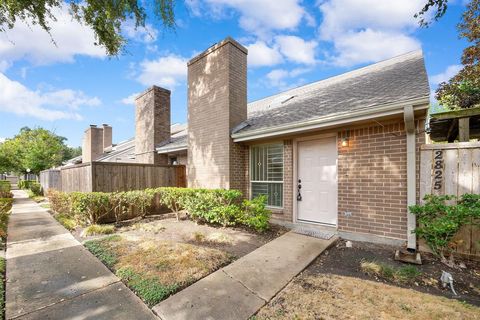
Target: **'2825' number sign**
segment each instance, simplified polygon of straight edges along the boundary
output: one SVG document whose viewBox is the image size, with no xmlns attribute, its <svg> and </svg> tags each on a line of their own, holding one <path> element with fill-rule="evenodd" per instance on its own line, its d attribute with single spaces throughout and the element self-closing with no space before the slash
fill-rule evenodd
<svg viewBox="0 0 480 320">
<path fill-rule="evenodd" d="M 443 151 L 441 150 L 437 150 L 435 151 L 434 164 L 434 189 L 439 191 L 442 187 L 443 183 L 443 167 L 444 169 Z"/>
</svg>

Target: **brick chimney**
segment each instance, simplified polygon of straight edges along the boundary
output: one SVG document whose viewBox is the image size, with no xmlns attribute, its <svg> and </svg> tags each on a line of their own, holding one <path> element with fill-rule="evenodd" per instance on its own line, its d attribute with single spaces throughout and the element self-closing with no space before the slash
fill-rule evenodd
<svg viewBox="0 0 480 320">
<path fill-rule="evenodd" d="M 155 149 L 158 144 L 170 138 L 170 91 L 161 87 L 153 86 L 138 96 L 135 101 L 136 105 L 135 134 L 135 154 L 137 163 L 160 164 L 168 164 L 168 156 L 164 155 L 158 154 Z"/>
<path fill-rule="evenodd" d="M 111 126 L 107 124 L 104 124 L 102 125 L 103 129 L 103 150 L 105 151 L 111 149 L 112 145 L 112 128 Z"/>
<path fill-rule="evenodd" d="M 244 147 L 233 143 L 230 135 L 233 128 L 247 119 L 247 49 L 229 37 L 211 47 L 188 62 L 188 159 L 187 174 L 189 187 L 239 189 L 245 191 L 246 185 L 245 173 L 246 169 L 246 153 Z"/>
<path fill-rule="evenodd" d="M 103 128 L 99 128 L 95 125 L 90 125 L 85 132 L 83 140 L 82 153 L 82 163 L 94 161 L 98 159 L 103 153 L 104 148 L 103 137 Z"/>
</svg>

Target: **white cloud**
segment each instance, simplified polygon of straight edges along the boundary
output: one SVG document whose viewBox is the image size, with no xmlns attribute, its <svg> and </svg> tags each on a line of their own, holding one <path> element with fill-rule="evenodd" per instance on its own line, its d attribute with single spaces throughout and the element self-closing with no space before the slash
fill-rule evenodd
<svg viewBox="0 0 480 320">
<path fill-rule="evenodd" d="M 51 36 L 37 25 L 28 25 L 20 21 L 17 22 L 14 28 L 0 33 L 0 71 L 4 70 L 15 61 L 22 59 L 26 59 L 36 65 L 42 65 L 57 62 L 73 62 L 76 55 L 82 55 L 100 58 L 105 57 L 105 52 L 104 48 L 94 45 L 95 39 L 93 31 L 88 27 L 80 24 L 73 19 L 68 12 L 68 8 L 64 6 L 61 10 L 57 8 L 53 9 L 53 13 L 58 20 L 50 22 L 52 36 L 55 41 L 56 45 L 52 42 Z"/>
<path fill-rule="evenodd" d="M 179 84 L 180 81 L 185 81 L 187 74 L 187 65 L 188 59 L 173 54 L 161 57 L 155 60 L 146 60 L 140 63 L 141 71 L 136 80 L 146 86 L 156 85 L 172 89 Z"/>
<path fill-rule="evenodd" d="M 397 56 L 407 52 L 415 50 L 421 47 L 420 43 L 415 39 L 402 33 L 377 31 L 369 29 L 358 32 L 347 33 L 336 39 L 335 44 L 336 50 L 340 53 L 333 60 L 336 65 L 343 66 L 349 66 L 366 62 L 375 62 Z"/>
<path fill-rule="evenodd" d="M 414 18 L 414 14 L 419 11 L 424 4 L 424 0 L 394 1 L 370 0 L 326 0 L 319 2 L 319 7 L 323 17 L 319 30 L 320 39 L 334 44 L 335 55 L 329 59 L 335 64 L 342 66 L 349 66 L 361 63 L 377 61 L 420 48 L 420 42 L 411 35 L 418 26 L 418 21 Z"/>
<path fill-rule="evenodd" d="M 281 63 L 283 60 L 282 56 L 279 51 L 277 47 L 270 47 L 264 42 L 260 40 L 245 47 L 248 49 L 248 65 L 253 67 L 266 66 L 272 66 Z"/>
<path fill-rule="evenodd" d="M 0 137 L 0 143 L 2 143 L 6 141 L 6 138 L 2 137 Z"/>
<path fill-rule="evenodd" d="M 267 86 L 277 88 L 281 90 L 286 90 L 293 87 L 299 86 L 306 81 L 302 78 L 298 79 L 299 76 L 312 70 L 308 68 L 296 68 L 292 70 L 279 69 L 275 69 L 269 72 L 265 77 Z"/>
<path fill-rule="evenodd" d="M 301 0 L 264 0 L 260 1 L 256 0 L 190 0 L 186 2 L 187 6 L 194 15 L 200 16 L 203 12 L 207 12 L 211 15 L 218 18 L 226 15 L 228 11 L 232 9 L 240 13 L 239 23 L 242 28 L 259 36 L 265 38 L 269 35 L 271 31 L 286 30 L 292 30 L 298 27 L 301 22 L 305 19 L 309 25 L 315 22 L 300 4 Z"/>
<path fill-rule="evenodd" d="M 148 44 L 156 41 L 158 37 L 158 30 L 151 25 L 146 23 L 145 27 L 140 26 L 135 28 L 135 24 L 133 20 L 128 20 L 122 24 L 122 29 L 126 37 L 138 42 Z"/>
<path fill-rule="evenodd" d="M 433 75 L 429 77 L 430 85 L 435 86 L 443 82 L 446 82 L 454 76 L 462 69 L 462 65 L 450 65 L 442 72 L 438 74 Z"/>
<path fill-rule="evenodd" d="M 315 59 L 315 50 L 318 44 L 316 41 L 306 41 L 300 37 L 294 36 L 275 36 L 275 41 L 279 46 L 280 50 L 287 58 L 289 60 L 293 62 L 305 64 L 314 64 L 316 60 Z"/>
<path fill-rule="evenodd" d="M 76 110 L 82 106 L 97 106 L 101 104 L 100 100 L 95 97 L 88 97 L 83 92 L 67 89 L 44 92 L 38 90 L 34 91 L 29 89 L 20 83 L 10 79 L 0 72 L 0 112 L 7 112 L 23 116 L 29 116 L 45 120 L 72 119 L 79 120 L 82 118 Z"/>
<path fill-rule="evenodd" d="M 129 96 L 122 99 L 121 98 L 121 103 L 128 105 L 133 105 L 135 104 L 135 100 L 136 98 L 140 93 L 137 92 L 130 95 Z"/>
</svg>

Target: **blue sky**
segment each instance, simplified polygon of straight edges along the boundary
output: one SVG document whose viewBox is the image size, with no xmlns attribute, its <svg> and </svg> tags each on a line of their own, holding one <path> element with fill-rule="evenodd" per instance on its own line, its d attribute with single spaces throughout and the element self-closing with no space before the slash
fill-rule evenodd
<svg viewBox="0 0 480 320">
<path fill-rule="evenodd" d="M 115 58 L 106 57 L 102 48 L 93 45 L 94 39 L 91 31 L 71 20 L 66 9 L 57 11 L 58 21 L 51 24 L 56 47 L 46 33 L 35 26 L 29 26 L 19 23 L 11 30 L 0 34 L 0 139 L 11 137 L 23 126 L 41 126 L 68 138 L 68 145 L 80 146 L 84 129 L 90 124 L 108 123 L 113 126 L 114 143 L 134 136 L 134 108 L 132 96 L 155 84 L 172 90 L 172 122 L 186 122 L 186 61 L 226 36 L 232 36 L 248 48 L 248 100 L 252 101 L 296 86 L 315 81 L 420 48 L 423 50 L 432 89 L 458 71 L 462 50 L 467 44 L 458 38 L 456 27 L 466 2 L 452 0 L 446 15 L 427 29 L 419 27 L 413 16 L 427 0 L 386 1 L 382 0 L 328 0 L 316 1 L 282 0 L 191 0 L 177 2 L 176 11 L 177 27 L 175 32 L 163 31 L 157 22 L 150 20 L 146 29 L 134 30 L 131 23 L 125 23 L 124 31 L 129 40 L 125 54 Z"/>
</svg>

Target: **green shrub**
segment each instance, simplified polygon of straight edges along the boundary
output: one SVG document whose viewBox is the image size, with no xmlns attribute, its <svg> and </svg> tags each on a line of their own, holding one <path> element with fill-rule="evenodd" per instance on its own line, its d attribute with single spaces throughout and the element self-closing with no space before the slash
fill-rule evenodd
<svg viewBox="0 0 480 320">
<path fill-rule="evenodd" d="M 4 180 L 0 180 L 0 192 L 10 192 L 11 190 L 11 183 L 8 181 Z"/>
<path fill-rule="evenodd" d="M 215 224 L 219 224 L 223 226 L 231 226 L 241 222 L 241 208 L 240 204 L 242 193 L 237 190 L 231 190 L 215 189 L 211 190 L 203 189 L 197 189 L 186 197 L 183 204 L 189 215 L 193 220 Z"/>
<path fill-rule="evenodd" d="M 185 202 L 187 198 L 194 195 L 194 189 L 185 188 L 165 187 L 161 187 L 163 188 L 154 189 L 154 193 L 158 194 L 160 203 L 165 206 L 171 210 L 176 214 L 177 220 L 179 219 L 179 212 L 185 208 Z"/>
<path fill-rule="evenodd" d="M 243 223 L 248 226 L 256 230 L 261 232 L 267 230 L 269 227 L 269 220 L 271 215 L 270 211 L 266 209 L 267 198 L 265 195 L 261 195 L 251 200 L 244 200 L 243 205 L 244 216 L 243 217 Z"/>
<path fill-rule="evenodd" d="M 13 198 L 9 197 L 10 198 L 0 198 L 0 213 L 7 213 L 11 210 L 13 203 Z"/>
<path fill-rule="evenodd" d="M 18 183 L 18 187 L 21 189 L 30 189 L 31 184 L 37 183 L 37 181 L 35 180 L 20 180 Z"/>
<path fill-rule="evenodd" d="M 474 223 L 475 219 L 480 218 L 480 195 L 466 194 L 459 198 L 451 195 L 438 196 L 434 195 L 426 195 L 424 199 L 425 203 L 421 205 L 410 206 L 410 211 L 417 216 L 418 226 L 414 231 L 417 235 L 425 240 L 435 255 L 439 256 L 445 260 L 445 254 L 451 254 L 450 242 L 463 225 Z"/>
<path fill-rule="evenodd" d="M 112 213 L 114 208 L 111 205 L 110 198 L 111 194 L 107 193 L 99 192 L 88 192 L 84 193 L 76 192 L 70 194 L 70 199 L 72 208 L 72 212 L 75 218 L 83 225 L 87 225 L 96 224 L 103 218 L 107 216 Z"/>
<path fill-rule="evenodd" d="M 43 195 L 42 190 L 40 183 L 36 182 L 31 182 L 28 189 L 35 195 L 33 196 L 38 196 Z"/>
<path fill-rule="evenodd" d="M 245 225 L 258 231 L 263 231 L 269 227 L 268 221 L 270 217 L 270 213 L 265 207 L 266 200 L 265 195 L 256 199 L 242 201 L 242 192 L 235 190 L 213 189 L 197 189 L 162 187 L 162 188 L 133 191 L 109 193 L 95 192 L 82 193 L 80 192 L 64 193 L 52 190 L 47 191 L 52 210 L 58 213 L 62 213 L 76 220 L 78 224 L 83 225 L 97 224 L 107 217 L 114 216 L 117 222 L 137 216 L 144 217 L 153 203 L 154 198 L 162 204 L 178 214 L 179 210 L 185 210 L 192 220 L 225 226 Z"/>
</svg>

